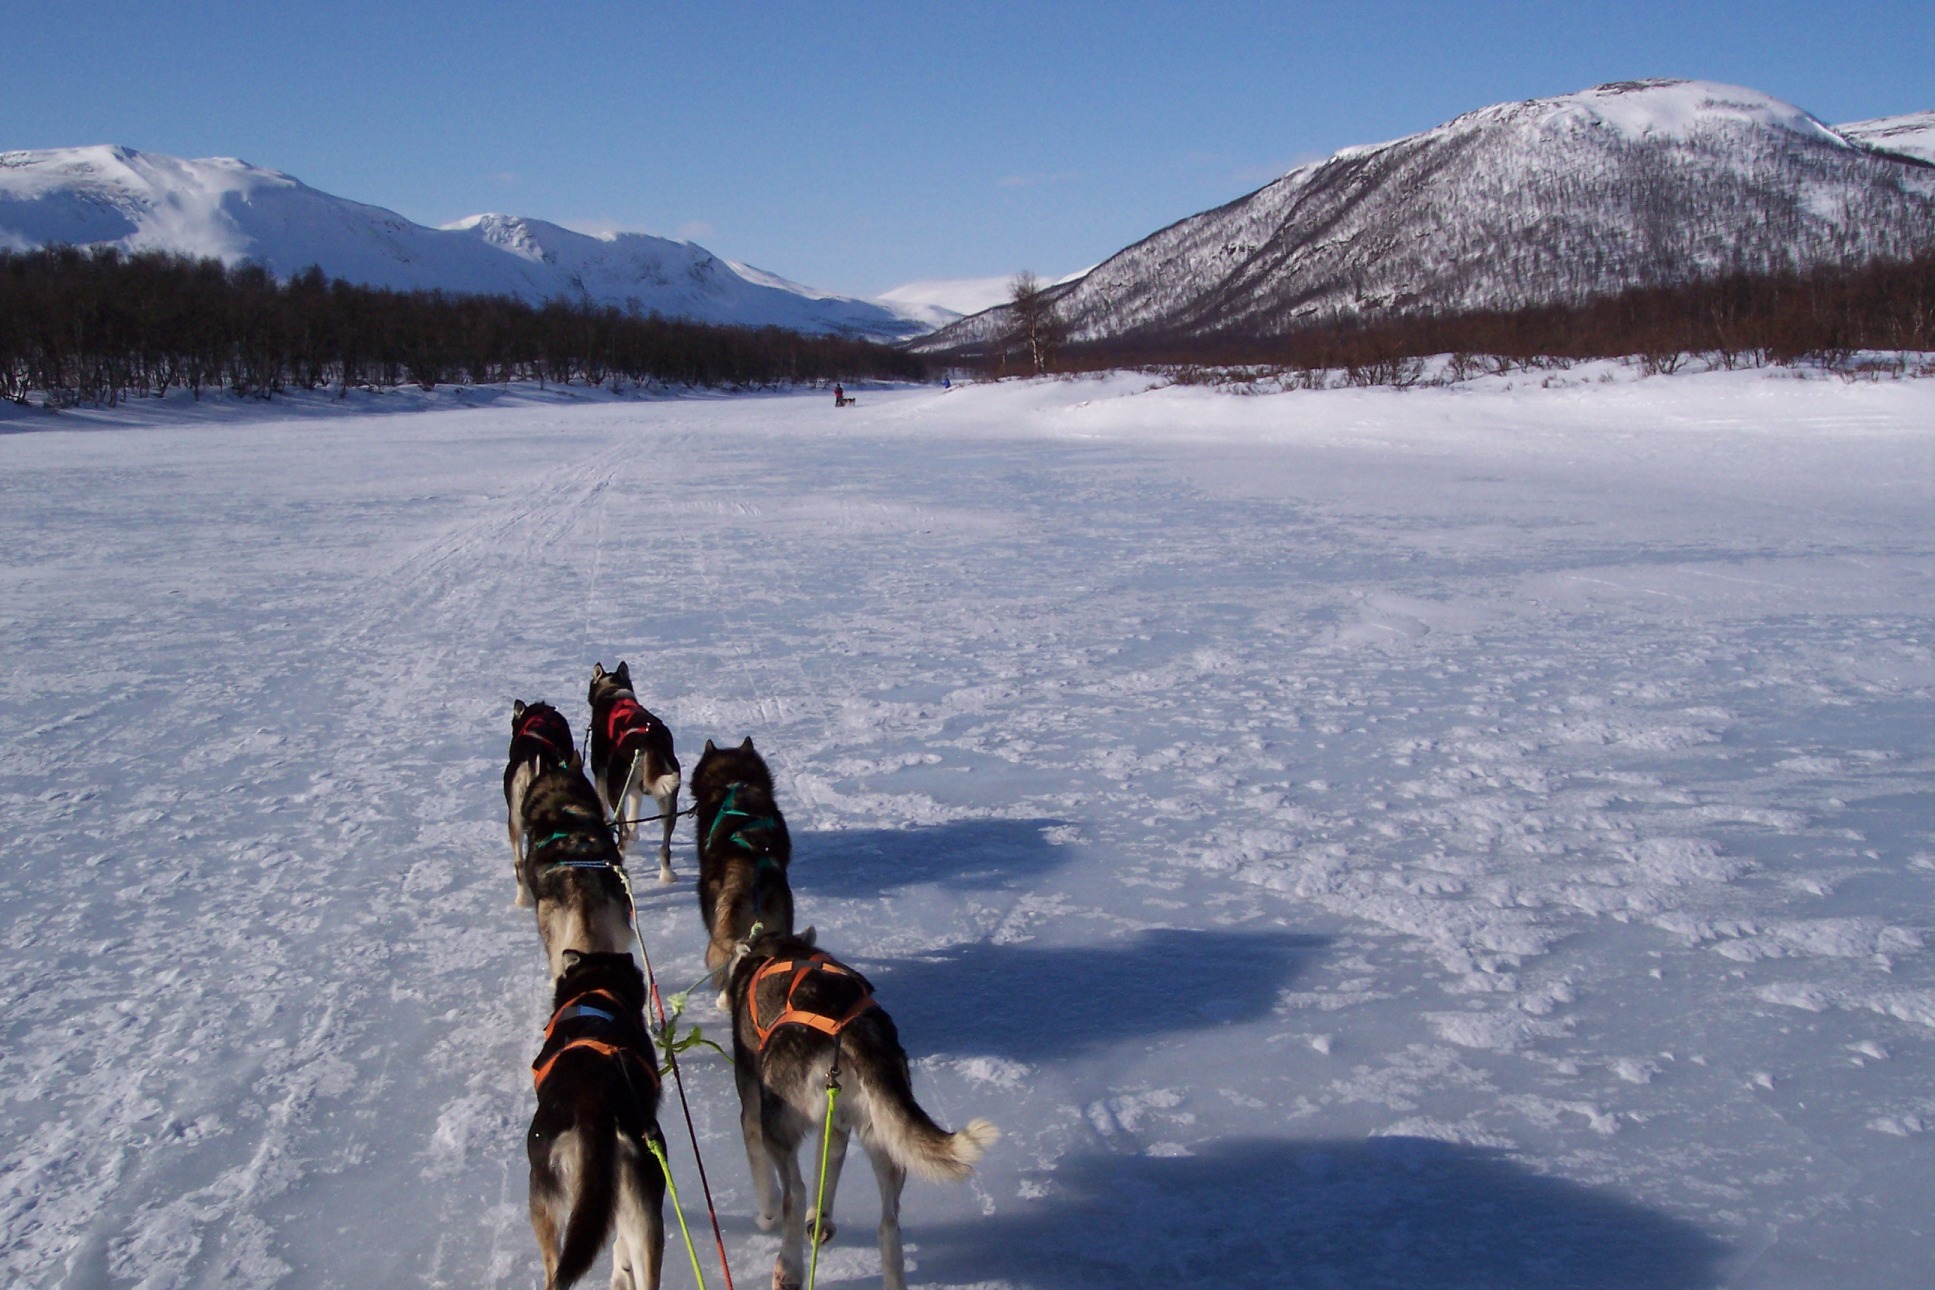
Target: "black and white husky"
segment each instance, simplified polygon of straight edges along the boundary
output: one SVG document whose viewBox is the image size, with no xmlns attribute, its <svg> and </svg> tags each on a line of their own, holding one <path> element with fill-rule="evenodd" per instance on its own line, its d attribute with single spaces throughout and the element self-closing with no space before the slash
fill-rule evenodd
<svg viewBox="0 0 1935 1290">
<path fill-rule="evenodd" d="M 632 821 L 642 817 L 644 796 L 652 796 L 663 824 L 659 881 L 668 884 L 674 881 L 670 858 L 681 777 L 672 737 L 664 723 L 637 702 L 626 662 L 621 661 L 615 672 L 608 673 L 596 663 L 587 695 L 591 711 L 590 772 L 603 802 L 619 825 L 619 846 L 626 848 L 637 831 Z"/>
<path fill-rule="evenodd" d="M 964 1180 L 1000 1131 L 982 1118 L 951 1134 L 937 1125 L 913 1098 L 908 1061 L 891 1018 L 876 1004 L 866 979 L 815 948 L 810 929 L 803 937 L 762 935 L 737 950 L 730 976 L 735 1074 L 741 1101 L 741 1123 L 763 1228 L 781 1227 L 781 1244 L 771 1283 L 776 1290 L 796 1290 L 803 1281 L 809 1207 L 814 1200 L 800 1171 L 797 1149 L 810 1137 L 818 1139 L 825 1121 L 829 1070 L 837 1065 L 839 1082 L 822 1208 L 829 1210 L 849 1133 L 857 1133 L 877 1176 L 882 1205 L 878 1237 L 885 1290 L 904 1290 L 904 1264 L 899 1225 L 899 1200 L 908 1172 L 937 1181 Z M 822 1214 L 822 1236 L 831 1234 Z"/>
<path fill-rule="evenodd" d="M 725 1009 L 726 968 L 737 946 L 758 923 L 765 931 L 789 936 L 793 930 L 793 902 L 787 875 L 790 858 L 790 835 L 775 801 L 771 772 L 748 736 L 737 748 L 719 749 L 709 739 L 695 769 L 692 784 L 697 829 L 699 866 L 698 897 L 708 936 L 705 960 L 721 990 L 720 1008 Z"/>
<path fill-rule="evenodd" d="M 517 866 L 521 888 L 535 897 L 537 921 L 554 980 L 563 975 L 566 953 L 629 953 L 631 939 L 630 904 L 618 871 L 622 861 L 595 791 L 577 769 L 550 769 L 540 773 L 524 794 L 522 824 L 524 847 Z"/>
<path fill-rule="evenodd" d="M 567 950 L 564 972 L 555 984 L 552 1016 L 533 1070 L 538 1106 L 528 1132 L 531 1222 L 545 1265 L 547 1290 L 564 1290 L 586 1273 L 615 1229 L 613 1290 L 657 1290 L 662 1265 L 664 1174 L 648 1143 L 665 1149 L 657 1121 L 659 1090 L 656 1055 L 643 1021 L 645 980 L 628 954 L 584 954 Z"/>
<path fill-rule="evenodd" d="M 513 703 L 511 725 L 512 733 L 503 783 L 507 807 L 509 839 L 513 853 L 513 869 L 517 880 L 516 903 L 521 906 L 531 905 L 531 893 L 523 882 L 519 862 L 523 855 L 523 803 L 532 783 L 546 769 L 577 770 L 580 764 L 567 720 L 551 705 L 540 702 L 527 704 L 520 700 Z"/>
</svg>

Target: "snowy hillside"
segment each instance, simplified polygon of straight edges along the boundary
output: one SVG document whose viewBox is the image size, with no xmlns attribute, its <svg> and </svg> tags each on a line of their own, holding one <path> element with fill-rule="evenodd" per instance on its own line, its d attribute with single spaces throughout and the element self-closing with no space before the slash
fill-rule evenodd
<svg viewBox="0 0 1935 1290">
<path fill-rule="evenodd" d="M 283 277 L 318 263 L 329 276 L 381 287 L 510 294 L 535 303 L 562 295 L 701 321 L 896 338 L 919 333 L 932 326 L 912 310 L 820 293 L 760 270 L 721 259 L 696 244 L 637 234 L 584 235 L 543 221 L 493 214 L 475 216 L 440 229 L 418 225 L 393 212 L 322 193 L 285 174 L 227 158 L 187 160 L 112 146 L 0 153 L 0 247 L 22 250 L 53 244 L 103 244 L 261 263 Z"/>
<path fill-rule="evenodd" d="M 1935 164 L 1935 110 L 1838 125 L 1835 129 L 1842 135 L 1875 146 L 1907 154 Z"/>
<path fill-rule="evenodd" d="M 1131 378 L 861 393 L 854 409 L 818 396 L 618 402 L 497 388 L 391 397 L 174 400 L 53 416 L 0 406 L 0 638 L 9 642 L 0 752 L 0 1281 L 19 1287 L 532 1287 L 539 1267 L 525 1212 L 531 1071 L 550 1001 L 532 912 L 514 907 L 500 781 L 513 697 L 554 700 L 581 732 L 590 664 L 624 658 L 685 751 L 750 733 L 772 759 L 794 840 L 798 916 L 870 976 L 912 1055 L 915 1092 L 949 1126 L 986 1114 L 1006 1131 L 967 1186 L 910 1185 L 902 1209 L 912 1285 L 1000 1290 L 1314 1286 L 1366 1290 L 1903 1290 L 1928 1284 L 1935 1097 L 1935 381 L 1851 382 L 1758 371 L 1648 379 L 1596 365 L 1455 387 L 1236 397 Z M 766 1286 L 776 1238 L 756 1230 L 730 1072 L 697 1052 L 685 1069 L 739 1287 Z M 668 990 L 703 971 L 690 830 L 679 830 L 676 887 L 643 886 L 642 926 Z M 819 1275 L 827 1290 L 878 1287 L 873 1180 L 854 1152 Z M 672 1169 L 693 1206 L 693 1160 L 671 1111 Z M 694 1284 L 673 1227 L 665 1284 Z M 355 409 L 430 404 L 449 410 L 375 418 Z"/>
<path fill-rule="evenodd" d="M 1908 254 L 1935 246 L 1935 168 L 1855 145 L 1797 108 L 1751 90 L 1702 82 L 1653 81 L 1610 85 L 1567 96 L 1487 107 L 1415 136 L 1345 151 L 1298 169 L 1253 194 L 1158 231 L 1054 294 L 1075 341 L 1149 335 L 1270 334 L 1298 324 L 1337 318 L 1498 308 L 1571 301 L 1632 286 L 1669 283 L 1730 270 L 1765 270 Z M 1000 328 L 1003 312 L 965 319 L 920 343 L 925 350 L 976 343 Z"/>
</svg>

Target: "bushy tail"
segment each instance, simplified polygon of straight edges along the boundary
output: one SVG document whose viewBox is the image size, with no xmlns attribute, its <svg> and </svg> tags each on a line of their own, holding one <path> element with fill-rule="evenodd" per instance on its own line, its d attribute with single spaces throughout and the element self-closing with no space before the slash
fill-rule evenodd
<svg viewBox="0 0 1935 1290">
<path fill-rule="evenodd" d="M 567 1223 L 554 1281 L 547 1290 L 564 1290 L 584 1276 L 603 1250 L 612 1229 L 615 1206 L 616 1117 L 609 1098 L 595 1097 L 580 1105 L 576 1128 L 580 1140 L 575 1199 Z"/>
<path fill-rule="evenodd" d="M 914 1100 L 910 1086 L 900 1071 L 890 1071 L 879 1081 L 865 1080 L 873 1136 L 900 1167 L 917 1176 L 934 1181 L 961 1181 L 969 1176 L 990 1145 L 1000 1138 L 1000 1130 L 987 1119 L 976 1118 L 961 1130 L 950 1133 L 939 1127 Z"/>
</svg>

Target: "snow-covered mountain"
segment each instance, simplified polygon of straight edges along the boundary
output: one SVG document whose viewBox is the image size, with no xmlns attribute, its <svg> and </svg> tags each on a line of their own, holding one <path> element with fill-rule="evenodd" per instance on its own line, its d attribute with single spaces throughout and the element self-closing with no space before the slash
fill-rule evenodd
<svg viewBox="0 0 1935 1290">
<path fill-rule="evenodd" d="M 1486 107 L 1419 135 L 1345 151 L 1292 172 L 1246 197 L 1162 229 L 1052 293 L 1073 340 L 1273 333 L 1324 320 L 1514 307 L 1573 301 L 1638 285 L 1668 283 L 1734 270 L 1762 271 L 1908 254 L 1935 246 L 1935 166 L 1897 149 L 1924 137 L 1909 129 L 1853 140 L 1791 105 L 1748 89 L 1691 80 L 1614 83 L 1571 95 Z M 979 343 L 1003 327 L 1005 308 L 971 316 L 917 343 L 917 349 L 942 350 Z M 1870 124 L 1893 131 L 1900 118 Z"/>
<path fill-rule="evenodd" d="M 1839 125 L 1835 129 L 1844 136 L 1873 146 L 1902 153 L 1935 163 L 1935 110 L 1926 111 Z"/>
<path fill-rule="evenodd" d="M 107 245 L 258 262 L 282 277 L 317 264 L 330 276 L 381 287 L 509 294 L 534 302 L 565 296 L 712 323 L 781 326 L 814 333 L 836 332 L 891 339 L 918 334 L 935 325 L 918 310 L 822 293 L 758 269 L 719 258 L 697 244 L 634 233 L 587 235 L 538 220 L 486 213 L 438 229 L 419 225 L 389 210 L 329 195 L 280 172 L 228 158 L 190 160 L 108 146 L 0 153 L 0 248 L 23 250 L 54 244 Z"/>
</svg>

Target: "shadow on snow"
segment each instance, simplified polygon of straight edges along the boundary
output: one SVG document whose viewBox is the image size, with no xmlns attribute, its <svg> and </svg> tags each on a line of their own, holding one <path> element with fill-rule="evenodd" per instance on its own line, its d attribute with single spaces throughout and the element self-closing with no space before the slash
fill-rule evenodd
<svg viewBox="0 0 1935 1290">
<path fill-rule="evenodd" d="M 1326 943 L 1326 938 L 1279 931 L 1224 931 L 1148 930 L 1118 944 L 1074 947 L 972 943 L 919 959 L 853 959 L 874 981 L 910 1052 L 990 1054 L 1033 1063 L 1119 1042 L 1258 1019 L 1270 1014 L 1280 991 Z"/>
<path fill-rule="evenodd" d="M 795 892 L 810 898 L 850 899 L 875 897 L 890 889 L 926 884 L 968 889 L 1000 889 L 1035 879 L 1074 856 L 1073 849 L 1050 842 L 1044 832 L 1063 822 L 1051 819 L 970 819 L 906 829 L 864 829 L 800 832 L 793 835 L 793 862 L 787 875 Z"/>
<path fill-rule="evenodd" d="M 997 1279 L 1040 1288 L 1269 1285 L 1428 1290 L 1547 1290 L 1552 1287 L 1673 1290 L 1713 1285 L 1725 1246 L 1694 1226 L 1606 1192 L 1533 1172 L 1502 1152 L 1427 1139 L 1395 1137 L 1333 1142 L 1248 1140 L 1220 1143 L 1196 1156 L 1157 1158 L 1101 1152 L 1070 1158 L 1043 1179 L 1052 1190 L 1040 1201 L 1015 1201 L 1003 1212 L 941 1229 L 909 1229 L 919 1267 L 913 1280 L 951 1284 Z"/>
</svg>

